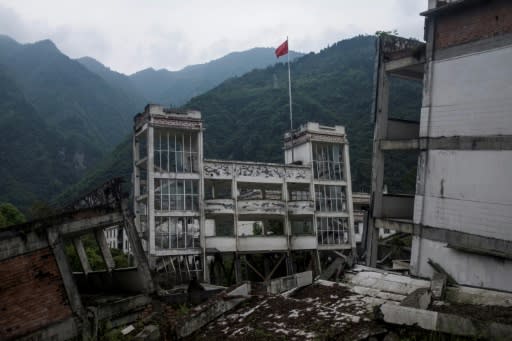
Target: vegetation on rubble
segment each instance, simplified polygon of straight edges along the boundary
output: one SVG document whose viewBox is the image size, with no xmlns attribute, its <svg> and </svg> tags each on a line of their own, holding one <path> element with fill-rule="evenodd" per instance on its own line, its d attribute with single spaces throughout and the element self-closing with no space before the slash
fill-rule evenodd
<svg viewBox="0 0 512 341">
<path fill-rule="evenodd" d="M 19 224 L 25 222 L 25 216 L 13 205 L 9 203 L 0 203 L 0 229 L 9 226 Z"/>
<path fill-rule="evenodd" d="M 93 271 L 104 270 L 106 269 L 106 267 L 97 243 L 93 235 L 91 234 L 87 234 L 81 238 L 90 266 Z M 73 244 L 70 242 L 66 244 L 65 250 L 73 272 L 81 272 L 83 271 L 77 254 Z M 130 261 L 127 254 L 126 256 L 120 249 L 110 249 L 116 268 L 122 268 L 130 266 Z"/>
</svg>

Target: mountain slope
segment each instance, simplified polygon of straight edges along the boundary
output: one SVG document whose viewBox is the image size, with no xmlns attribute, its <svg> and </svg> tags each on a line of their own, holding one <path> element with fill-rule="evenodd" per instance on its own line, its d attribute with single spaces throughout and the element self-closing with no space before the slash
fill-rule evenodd
<svg viewBox="0 0 512 341">
<path fill-rule="evenodd" d="M 254 69 L 263 68 L 285 60 L 283 57 L 281 60 L 276 59 L 273 48 L 254 48 L 249 50 L 240 52 L 234 52 L 220 58 L 207 63 L 188 66 L 179 71 L 169 71 L 164 69 L 156 70 L 151 68 L 140 71 L 130 76 L 131 79 L 141 92 L 150 102 L 157 103 L 161 103 L 165 105 L 182 105 L 191 98 L 211 89 L 227 79 L 232 77 L 239 76 Z M 290 55 L 291 60 L 303 55 L 291 50 Z"/>
<path fill-rule="evenodd" d="M 371 36 L 360 36 L 339 42 L 317 53 L 311 53 L 293 62 L 291 66 L 294 122 L 295 128 L 308 121 L 315 121 L 325 125 L 341 124 L 346 126 L 350 144 L 351 166 L 354 191 L 368 190 L 371 173 L 371 142 L 373 134 L 371 107 L 373 84 L 373 65 L 375 53 L 375 38 Z M 278 64 L 262 70 L 255 70 L 240 77 L 230 79 L 208 92 L 190 100 L 184 107 L 201 110 L 205 123 L 205 157 L 212 158 L 283 162 L 282 136 L 289 129 L 288 78 L 286 65 Z M 394 117 L 414 119 L 418 117 L 421 103 L 421 84 L 392 79 L 391 84 L 390 113 Z M 75 190 L 85 191 L 91 183 L 99 184 L 113 175 L 131 174 L 130 162 L 121 164 L 117 163 L 97 171 L 94 175 L 76 186 Z M 110 159 L 131 159 L 131 148 L 127 145 L 118 147 Z M 409 168 L 394 170 L 395 181 L 399 186 L 403 176 Z"/>
<path fill-rule="evenodd" d="M 103 79 L 80 64 L 61 53 L 51 41 L 47 40 L 31 44 L 20 44 L 6 36 L 0 36 L 0 53 L 1 85 L 0 112 L 1 154 L 0 173 L 2 178 L 0 199 L 11 202 L 23 209 L 28 208 L 35 200 L 47 201 L 80 178 L 129 133 L 131 129 L 133 113 L 140 108 L 141 103 L 133 100 L 134 96 L 110 85 Z"/>
<path fill-rule="evenodd" d="M 50 125 L 62 130 L 67 135 L 73 135 L 84 142 L 93 141 L 100 147 L 111 147 L 120 142 L 123 136 L 130 130 L 131 122 L 131 115 L 138 103 L 134 103 L 130 98 L 119 90 L 111 87 L 97 75 L 91 72 L 79 63 L 62 54 L 51 41 L 45 40 L 32 44 L 26 44 L 9 54 L 4 53 L 0 63 L 5 65 L 25 95 L 27 101 L 33 105 L 44 120 Z M 0 50 L 6 50 L 5 46 L 0 46 Z"/>
<path fill-rule="evenodd" d="M 27 209 L 31 203 L 37 200 L 43 200 L 61 191 L 79 178 L 83 173 L 80 169 L 83 153 L 92 154 L 98 153 L 93 150 L 76 150 L 72 145 L 72 141 L 68 141 L 57 131 L 48 127 L 45 122 L 41 119 L 32 105 L 28 103 L 18 86 L 8 75 L 4 68 L 0 66 L 0 146 L 0 189 L 0 202 L 8 201 L 23 209 Z M 63 146 L 67 146 L 65 150 Z"/>
<path fill-rule="evenodd" d="M 115 89 L 121 90 L 135 105 L 138 108 L 144 107 L 148 102 L 129 77 L 121 73 L 112 70 L 96 60 L 90 57 L 83 57 L 76 60 L 90 71 L 101 77 L 108 85 Z"/>
</svg>

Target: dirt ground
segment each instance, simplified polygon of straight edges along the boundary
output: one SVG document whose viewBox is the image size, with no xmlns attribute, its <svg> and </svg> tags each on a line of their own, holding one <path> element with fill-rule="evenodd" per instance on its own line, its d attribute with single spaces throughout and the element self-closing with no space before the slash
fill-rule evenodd
<svg viewBox="0 0 512 341">
<path fill-rule="evenodd" d="M 235 340 L 306 340 L 310 339 L 321 340 L 353 340 L 364 339 L 371 335 L 383 334 L 386 330 L 372 320 L 370 311 L 360 295 L 352 293 L 346 288 L 338 285 L 330 286 L 316 284 L 297 290 L 289 298 L 278 295 L 266 295 L 254 296 L 229 313 L 224 315 L 212 322 L 190 337 L 189 340 L 220 340 L 224 339 Z"/>
</svg>

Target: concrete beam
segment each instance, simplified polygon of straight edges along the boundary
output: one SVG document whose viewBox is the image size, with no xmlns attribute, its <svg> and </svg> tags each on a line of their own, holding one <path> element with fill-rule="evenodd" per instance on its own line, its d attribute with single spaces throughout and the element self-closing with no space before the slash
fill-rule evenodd
<svg viewBox="0 0 512 341">
<path fill-rule="evenodd" d="M 512 259 L 512 241 L 510 241 L 482 236 L 456 231 L 427 226 L 415 225 L 414 235 L 417 235 L 430 240 L 446 243 L 451 247 L 456 249 L 458 248 L 463 249 L 467 252 L 481 254 L 508 259 Z"/>
<path fill-rule="evenodd" d="M 107 271 L 111 272 L 115 267 L 115 263 L 114 261 L 107 242 L 104 231 L 103 229 L 99 229 L 95 231 L 95 237 L 100 250 L 107 269 Z"/>
<path fill-rule="evenodd" d="M 83 271 L 86 275 L 91 272 L 92 272 L 92 269 L 88 260 L 86 252 L 81 239 L 79 238 L 81 237 L 77 237 L 73 239 L 73 244 Z"/>
<path fill-rule="evenodd" d="M 425 62 L 425 60 L 424 56 L 418 59 L 412 56 L 406 56 L 406 57 L 389 61 L 385 63 L 385 69 L 387 72 L 391 72 L 398 71 L 402 69 L 408 69 L 412 67 L 416 67 L 418 66 L 422 67 Z M 421 76 L 423 76 L 423 72 L 421 72 Z"/>
<path fill-rule="evenodd" d="M 154 292 L 155 288 L 152 277 L 148 261 L 140 240 L 138 233 L 134 224 L 133 219 L 128 207 L 128 203 L 126 200 L 122 200 L 121 204 L 122 214 L 124 222 L 124 228 L 127 234 L 127 235 L 131 250 L 136 260 L 138 274 L 142 277 L 145 286 L 144 293 L 150 293 Z"/>
<path fill-rule="evenodd" d="M 384 138 L 379 141 L 379 146 L 381 151 L 392 150 L 475 150 L 512 150 L 512 136 L 508 135 L 502 136 L 464 136 L 442 137 L 422 137 L 415 139 L 400 139 Z"/>
<path fill-rule="evenodd" d="M 379 141 L 379 146 L 380 150 L 384 151 L 395 150 L 415 150 L 419 149 L 420 143 L 419 139 L 415 138 L 417 139 L 398 139 L 394 140 L 388 139 L 383 139 Z"/>
<path fill-rule="evenodd" d="M 375 228 L 385 228 L 399 232 L 410 233 L 416 236 L 434 241 L 446 243 L 448 247 L 465 252 L 508 259 L 512 259 L 512 241 L 505 240 L 476 235 L 463 232 L 421 225 L 419 224 L 414 224 L 412 220 L 394 219 L 380 218 L 382 219 L 375 219 Z"/>
<path fill-rule="evenodd" d="M 388 219 L 375 219 L 375 228 L 378 229 L 380 228 L 387 229 L 399 232 L 408 233 L 413 233 L 414 227 L 412 220 Z"/>
<path fill-rule="evenodd" d="M 83 235 L 98 229 L 121 224 L 123 221 L 123 215 L 119 212 L 113 212 L 104 214 L 85 217 L 81 219 L 79 216 L 76 220 L 72 220 L 60 224 L 52 225 L 57 228 L 60 234 L 66 236 L 79 235 Z"/>
<path fill-rule="evenodd" d="M 426 310 L 389 304 L 383 304 L 378 310 L 377 315 L 388 323 L 400 325 L 416 326 L 426 330 L 441 332 L 455 335 L 464 336 L 494 340 L 508 340 L 512 332 L 512 325 L 508 325 L 487 321 L 479 321 L 457 315 L 442 313 Z"/>
</svg>

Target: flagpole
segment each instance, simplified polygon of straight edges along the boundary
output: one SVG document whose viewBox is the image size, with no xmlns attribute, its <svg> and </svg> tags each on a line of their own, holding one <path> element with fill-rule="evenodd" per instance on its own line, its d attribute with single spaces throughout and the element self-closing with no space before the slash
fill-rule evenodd
<svg viewBox="0 0 512 341">
<path fill-rule="evenodd" d="M 287 55 L 288 69 L 289 90 L 289 98 L 290 118 L 290 130 L 293 130 L 293 120 L 292 103 L 291 84 L 290 62 L 289 54 L 290 56 L 289 44 L 288 35 L 287 37 L 288 51 Z"/>
<path fill-rule="evenodd" d="M 287 37 L 287 43 L 288 51 L 287 55 L 288 71 L 289 91 L 289 100 L 290 120 L 290 130 L 292 141 L 292 165 L 294 162 L 294 157 L 293 138 L 294 140 L 293 133 L 293 117 L 292 104 L 291 83 L 290 61 L 290 52 L 288 36 Z"/>
</svg>

